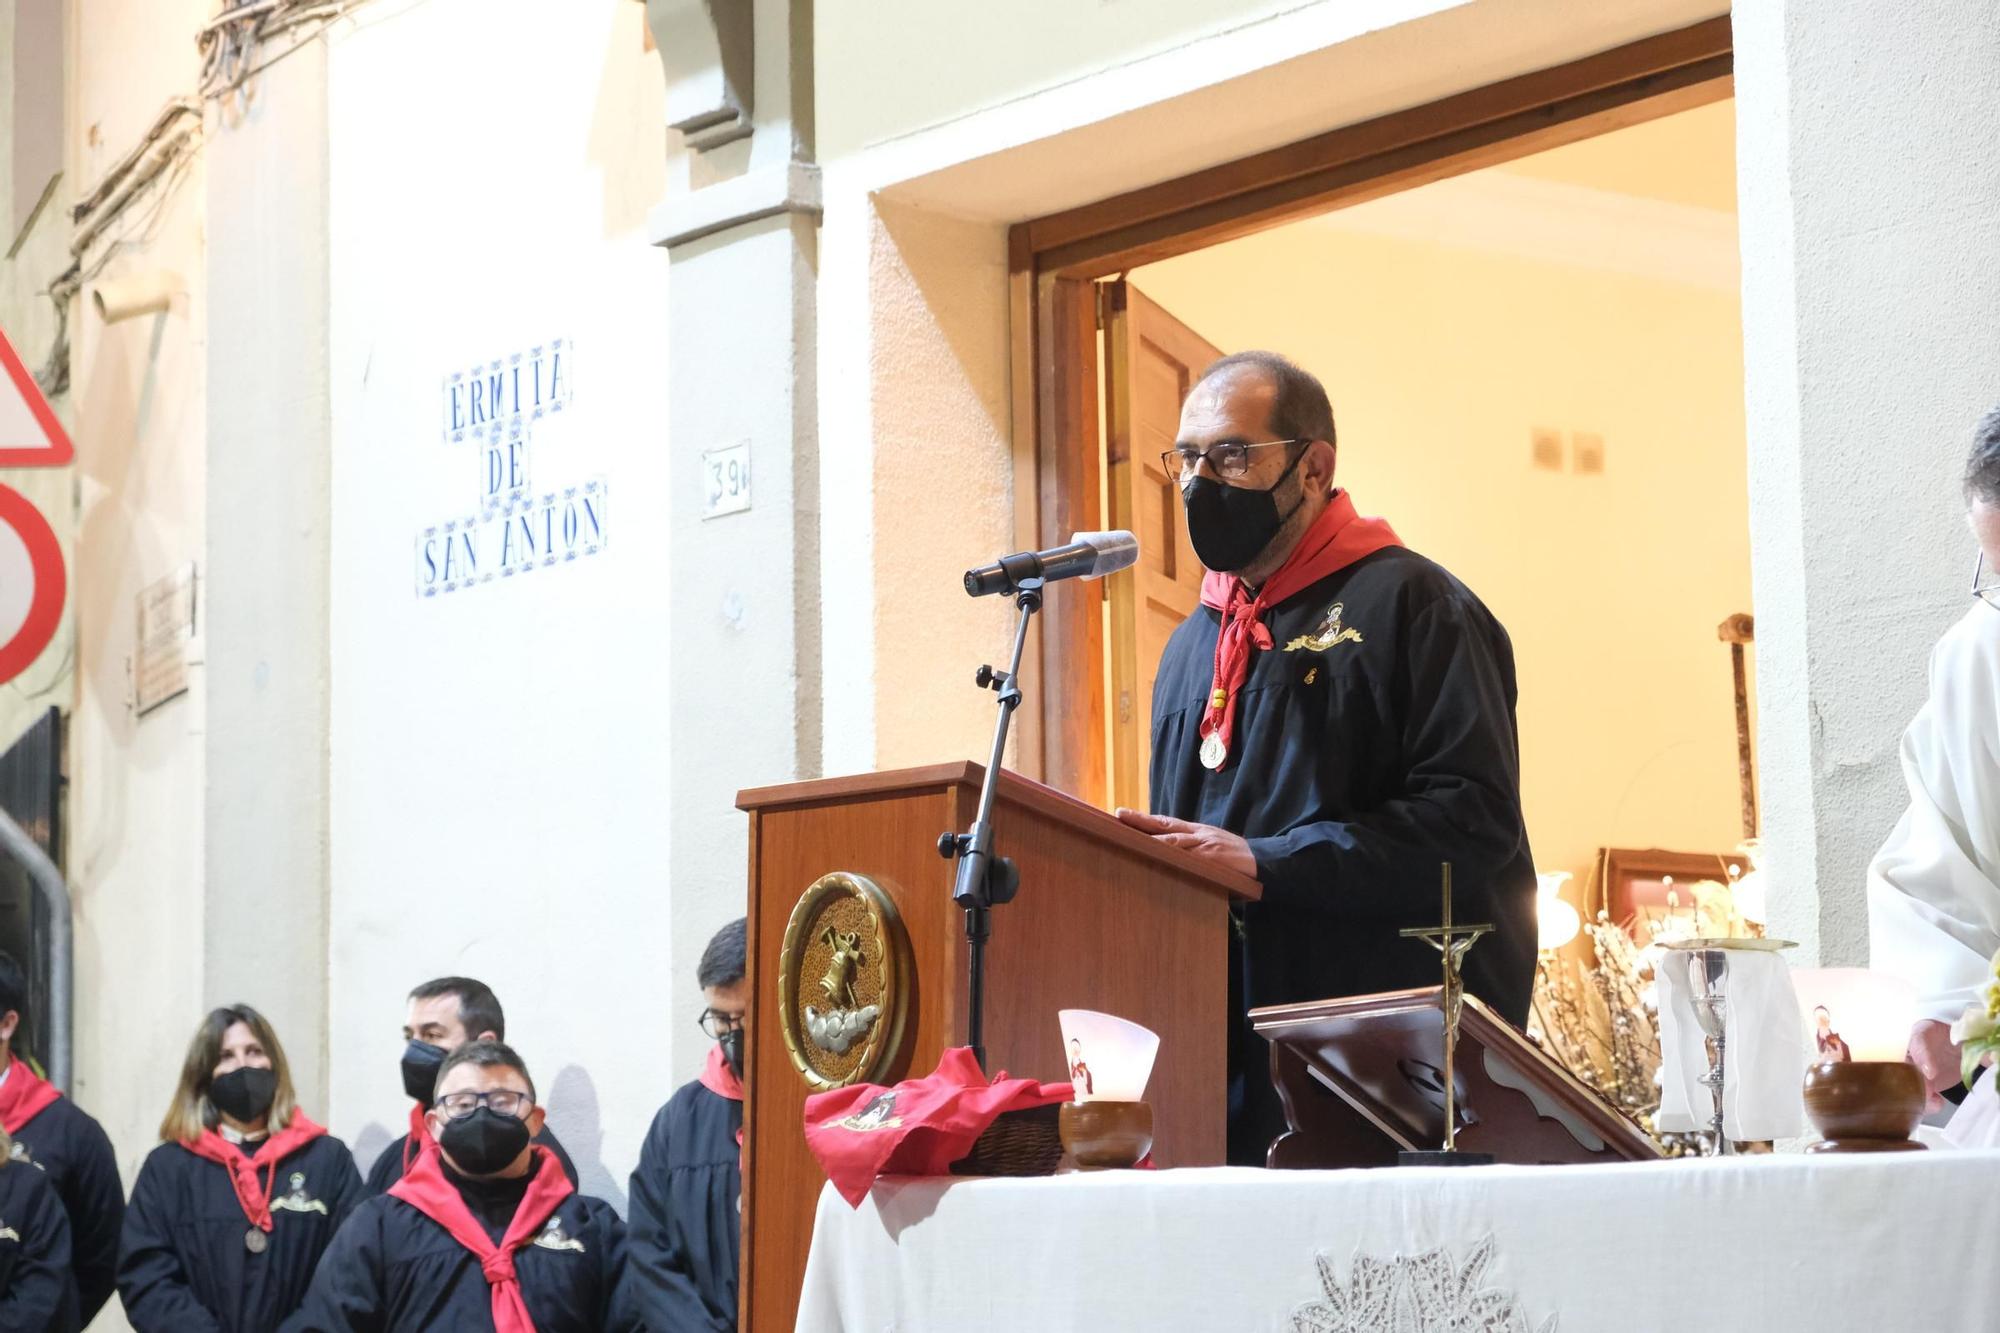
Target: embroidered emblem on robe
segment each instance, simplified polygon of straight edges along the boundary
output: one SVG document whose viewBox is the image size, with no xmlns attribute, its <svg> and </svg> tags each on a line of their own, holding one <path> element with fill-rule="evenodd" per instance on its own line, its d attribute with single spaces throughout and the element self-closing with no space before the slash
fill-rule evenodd
<svg viewBox="0 0 2000 1333">
<path fill-rule="evenodd" d="M 551 1217 L 541 1232 L 535 1237 L 532 1244 L 538 1247 L 552 1250 L 585 1253 L 585 1247 L 581 1240 L 568 1236 L 564 1231 L 559 1217 Z"/>
<path fill-rule="evenodd" d="M 293 1172 L 289 1179 L 290 1193 L 272 1200 L 269 1206 L 274 1211 L 316 1212 L 328 1216 L 328 1208 L 323 1200 L 310 1197 L 305 1190 L 305 1175 L 301 1172 Z"/>
<path fill-rule="evenodd" d="M 1296 637 L 1285 644 L 1285 652 L 1302 651 L 1323 652 L 1338 644 L 1345 642 L 1362 643 L 1364 639 L 1360 631 L 1343 626 L 1344 603 L 1335 603 L 1328 610 L 1318 629 L 1313 634 Z"/>
<path fill-rule="evenodd" d="M 13 1228 L 0 1223 L 0 1240 L 11 1240 L 18 1243 L 21 1238 L 18 1232 Z"/>
</svg>

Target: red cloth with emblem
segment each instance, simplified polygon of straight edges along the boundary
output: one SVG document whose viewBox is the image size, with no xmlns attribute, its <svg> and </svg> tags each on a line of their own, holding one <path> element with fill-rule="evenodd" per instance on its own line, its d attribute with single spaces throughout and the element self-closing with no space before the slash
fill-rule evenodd
<svg viewBox="0 0 2000 1333">
<path fill-rule="evenodd" d="M 500 1242 L 496 1245 L 472 1213 L 459 1192 L 443 1175 L 440 1152 L 423 1152 L 402 1179 L 387 1192 L 422 1212 L 477 1258 L 490 1288 L 491 1312 L 496 1333 L 536 1333 L 515 1268 L 514 1253 L 531 1243 L 551 1216 L 575 1190 L 550 1149 L 536 1144 L 531 1150 L 531 1181 Z"/>
<path fill-rule="evenodd" d="M 269 1135 L 253 1154 L 246 1155 L 239 1146 L 223 1138 L 215 1129 L 206 1129 L 198 1140 L 180 1145 L 194 1155 L 221 1165 L 229 1172 L 232 1187 L 250 1223 L 267 1233 L 274 1229 L 269 1200 L 278 1163 L 314 1139 L 327 1133 L 326 1129 L 310 1120 L 304 1113 L 295 1111 L 288 1126 Z"/>
<path fill-rule="evenodd" d="M 810 1149 L 842 1197 L 857 1208 L 876 1179 L 885 1175 L 943 1175 L 952 1163 L 966 1156 L 981 1133 L 1002 1113 L 1072 1100 L 1074 1090 L 1070 1082 L 1042 1083 L 1032 1079 L 1012 1079 L 1002 1072 L 989 1081 L 967 1047 L 946 1049 L 934 1074 L 888 1087 L 860 1083 L 809 1097 L 805 1103 L 805 1136 Z"/>
<path fill-rule="evenodd" d="M 1212 688 L 1199 732 L 1204 741 L 1217 735 L 1224 751 L 1218 770 L 1233 759 L 1230 751 L 1238 693 L 1248 678 L 1253 650 L 1269 651 L 1274 643 L 1262 617 L 1267 610 L 1343 568 L 1382 549 L 1403 545 L 1386 519 L 1358 516 L 1349 493 L 1343 489 L 1332 496 L 1325 510 L 1307 530 L 1283 565 L 1253 594 L 1234 573 L 1206 572 L 1202 581 L 1201 604 L 1222 613 L 1222 628 L 1217 640 Z"/>
<path fill-rule="evenodd" d="M 6 1077 L 0 1083 L 0 1125 L 10 1135 L 18 1134 L 21 1128 L 63 1095 L 54 1086 L 40 1077 L 17 1056 L 10 1055 Z"/>
</svg>

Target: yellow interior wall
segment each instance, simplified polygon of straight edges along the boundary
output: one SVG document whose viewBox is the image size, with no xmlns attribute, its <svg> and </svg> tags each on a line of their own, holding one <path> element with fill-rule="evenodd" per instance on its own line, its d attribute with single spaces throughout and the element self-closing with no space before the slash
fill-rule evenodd
<svg viewBox="0 0 2000 1333">
<path fill-rule="evenodd" d="M 1751 609 L 1740 319 L 1735 293 L 1430 243 L 1344 233 L 1308 221 L 1134 271 L 1133 283 L 1226 350 L 1265 346 L 1290 355 L 1323 379 L 1333 400 L 1340 439 L 1339 476 L 1364 512 L 1390 517 L 1407 543 L 1457 573 L 1496 613 L 1512 635 L 1519 671 L 1524 803 L 1539 869 L 1569 869 L 1585 885 L 1600 845 L 1726 851 L 1741 838 L 1730 659 L 1715 630 L 1728 614 Z M 1531 466 L 1531 431 L 1586 432 L 1604 437 L 1607 470 L 1597 477 Z"/>
</svg>

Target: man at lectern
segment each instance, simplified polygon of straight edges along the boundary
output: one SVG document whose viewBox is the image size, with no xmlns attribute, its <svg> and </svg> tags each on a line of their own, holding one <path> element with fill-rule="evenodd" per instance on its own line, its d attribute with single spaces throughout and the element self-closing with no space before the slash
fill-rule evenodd
<svg viewBox="0 0 2000 1333">
<path fill-rule="evenodd" d="M 1528 1015 L 1536 942 L 1533 870 L 1520 803 L 1515 671 L 1509 636 L 1478 598 L 1446 570 L 1404 547 L 1385 521 L 1359 516 L 1348 493 L 1335 487 L 1335 432 L 1330 404 L 1319 380 L 1272 352 L 1245 352 L 1213 364 L 1188 395 L 1167 470 L 1180 479 L 1191 543 L 1207 568 L 1200 607 L 1173 634 L 1162 656 L 1154 694 L 1150 815 L 1120 810 L 1121 819 L 1155 836 L 1259 879 L 1264 898 L 1240 910 L 1230 944 L 1229 1161 L 1257 1166 L 1285 1121 L 1269 1076 L 1267 1047 L 1244 1020 L 1249 1008 L 1437 984 L 1438 953 L 1423 941 L 1398 937 L 1399 928 L 1437 924 L 1441 863 L 1453 864 L 1454 918 L 1495 926 L 1465 958 L 1466 988 L 1517 1025 Z"/>
</svg>

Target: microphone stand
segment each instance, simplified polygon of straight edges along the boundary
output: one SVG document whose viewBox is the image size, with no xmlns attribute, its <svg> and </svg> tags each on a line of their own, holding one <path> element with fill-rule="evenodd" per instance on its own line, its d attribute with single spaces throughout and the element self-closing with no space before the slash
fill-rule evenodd
<svg viewBox="0 0 2000 1333">
<path fill-rule="evenodd" d="M 1023 578 L 1015 584 L 1014 592 L 1019 614 L 1009 668 L 1004 673 L 982 664 L 975 676 L 976 685 L 997 691 L 998 713 L 989 761 L 985 770 L 975 819 L 969 832 L 942 834 L 937 845 L 941 856 L 958 861 L 953 899 L 963 910 L 968 953 L 967 1043 L 983 1071 L 987 1067 L 983 1042 L 984 950 L 990 931 L 990 908 L 1011 901 L 1019 888 L 1019 872 L 1010 858 L 994 856 L 992 815 L 1011 719 L 1023 698 L 1018 683 L 1030 621 L 1042 605 L 1044 581 L 1039 578 Z"/>
</svg>

